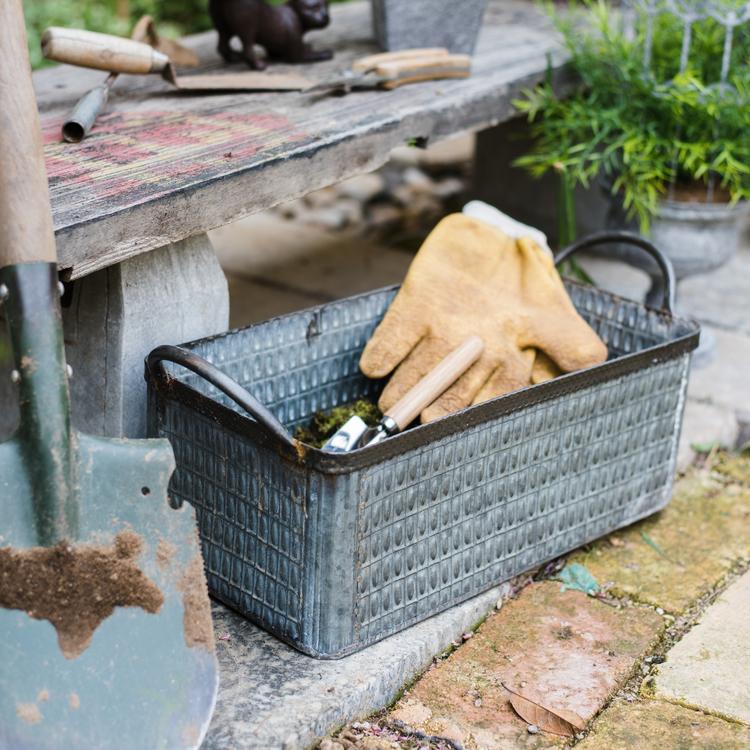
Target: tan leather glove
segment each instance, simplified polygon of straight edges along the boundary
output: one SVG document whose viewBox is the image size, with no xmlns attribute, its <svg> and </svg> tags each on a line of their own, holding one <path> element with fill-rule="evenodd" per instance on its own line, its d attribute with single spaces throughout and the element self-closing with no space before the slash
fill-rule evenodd
<svg viewBox="0 0 750 750">
<path fill-rule="evenodd" d="M 531 239 L 512 240 L 495 227 L 457 213 L 444 219 L 426 240 L 411 265 L 403 286 L 362 354 L 359 367 L 368 378 L 383 378 L 398 367 L 382 394 L 379 405 L 384 412 L 469 335 L 478 334 L 486 344 L 483 356 L 439 399 L 421 413 L 423 423 L 530 384 L 537 350 L 545 351 L 561 371 L 571 372 L 606 360 L 607 348 L 574 309 L 551 259 Z"/>
</svg>

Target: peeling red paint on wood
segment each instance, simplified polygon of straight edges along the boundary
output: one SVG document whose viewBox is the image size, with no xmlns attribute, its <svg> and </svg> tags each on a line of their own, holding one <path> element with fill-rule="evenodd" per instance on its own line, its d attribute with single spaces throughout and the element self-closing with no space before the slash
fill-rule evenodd
<svg viewBox="0 0 750 750">
<path fill-rule="evenodd" d="M 80 144 L 59 143 L 60 122 L 56 119 L 44 122 L 46 168 L 53 200 L 64 193 L 77 192 L 78 202 L 88 201 L 99 202 L 104 213 L 112 203 L 131 205 L 175 192 L 194 183 L 220 178 L 228 170 L 227 159 L 239 162 L 303 141 L 306 135 L 295 128 L 287 117 L 273 113 L 243 114 L 224 112 L 197 114 L 164 110 L 143 110 L 135 112 L 120 111 L 101 116 L 94 133 Z"/>
</svg>

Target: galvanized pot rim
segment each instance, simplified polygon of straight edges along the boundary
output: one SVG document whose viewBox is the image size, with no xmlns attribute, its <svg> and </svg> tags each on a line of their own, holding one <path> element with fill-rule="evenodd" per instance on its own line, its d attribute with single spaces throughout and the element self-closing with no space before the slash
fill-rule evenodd
<svg viewBox="0 0 750 750">
<path fill-rule="evenodd" d="M 667 199 L 663 199 L 659 201 L 655 218 L 685 221 L 713 221 L 736 220 L 750 211 L 750 201 L 708 203 L 688 201 L 679 201 Z"/>
</svg>

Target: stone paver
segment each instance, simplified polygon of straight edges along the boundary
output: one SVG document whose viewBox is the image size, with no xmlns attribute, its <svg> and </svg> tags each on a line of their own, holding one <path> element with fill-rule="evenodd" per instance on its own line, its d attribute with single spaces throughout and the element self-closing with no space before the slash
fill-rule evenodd
<svg viewBox="0 0 750 750">
<path fill-rule="evenodd" d="M 660 607 L 674 614 L 682 612 L 723 579 L 737 562 L 750 557 L 750 489 L 735 483 L 726 484 L 711 477 L 708 472 L 697 472 L 678 482 L 672 502 L 663 512 L 616 534 L 616 547 L 607 539 L 600 541 L 588 551 L 575 554 L 572 559 L 585 565 L 600 583 L 609 585 L 611 593 Z"/>
<path fill-rule="evenodd" d="M 656 679 L 656 695 L 661 697 L 750 724 L 750 573 L 746 573 L 725 591 L 704 613 L 699 623 L 682 638 L 669 652 L 665 663 L 660 665 Z"/>
<path fill-rule="evenodd" d="M 692 369 L 688 390 L 688 396 L 693 399 L 719 405 L 733 410 L 747 409 L 750 404 L 750 336 L 736 332 L 714 329 L 716 340 L 716 352 L 712 360 L 704 366 Z"/>
<path fill-rule="evenodd" d="M 736 482 L 750 486 L 750 454 L 747 453 L 739 456 L 726 455 L 720 456 L 714 467 L 715 471 Z"/>
<path fill-rule="evenodd" d="M 664 750 L 741 750 L 750 747 L 750 728 L 693 710 L 661 701 L 646 701 L 630 704 L 624 701 L 617 700 L 596 720 L 590 735 L 575 748 L 582 750 L 653 750 L 657 748 Z"/>
<path fill-rule="evenodd" d="M 240 616 L 219 605 L 214 606 L 213 613 L 220 672 L 220 689 L 216 709 L 202 750 L 301 750 L 353 718 L 365 716 L 386 706 L 395 699 L 403 685 L 411 680 L 430 664 L 434 656 L 472 627 L 490 611 L 501 596 L 506 596 L 510 587 L 504 584 L 355 654 L 340 660 L 317 660 L 301 654 Z"/>
<path fill-rule="evenodd" d="M 721 268 L 707 274 L 687 278 L 680 283 L 679 297 L 681 307 L 689 311 L 691 315 L 715 327 L 739 331 L 750 335 L 750 317 L 748 313 L 748 299 L 750 299 L 750 236 L 746 236 L 743 244 L 736 256 Z"/>
<path fill-rule="evenodd" d="M 541 697 L 546 705 L 576 712 L 585 719 L 592 717 L 630 673 L 634 664 L 655 641 L 663 629 L 663 619 L 651 609 L 640 607 L 614 608 L 576 591 L 561 591 L 561 583 L 548 581 L 530 585 L 485 622 L 471 639 L 446 659 L 435 666 L 405 695 L 392 712 L 392 716 L 424 731 L 460 741 L 464 747 L 486 750 L 503 750 L 513 748 L 548 748 L 564 745 L 564 738 L 528 733 L 526 724 L 513 711 L 501 683 Z"/>
<path fill-rule="evenodd" d="M 689 399 L 686 405 L 677 461 L 677 471 L 684 472 L 693 462 L 698 454 L 693 446 L 700 448 L 715 445 L 728 449 L 734 448 L 739 436 L 739 426 L 737 417 L 734 411 L 725 407 L 696 401 Z"/>
</svg>

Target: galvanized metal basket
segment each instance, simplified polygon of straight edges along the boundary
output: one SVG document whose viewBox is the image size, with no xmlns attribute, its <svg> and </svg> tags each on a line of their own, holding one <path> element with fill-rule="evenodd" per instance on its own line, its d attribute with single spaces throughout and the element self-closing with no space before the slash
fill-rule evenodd
<svg viewBox="0 0 750 750">
<path fill-rule="evenodd" d="M 609 346 L 609 362 L 487 402 L 349 454 L 330 454 L 295 442 L 289 433 L 320 410 L 378 394 L 382 384 L 365 379 L 358 370 L 359 355 L 396 293 L 395 287 L 364 294 L 186 345 L 186 349 L 162 346 L 150 355 L 148 365 L 150 433 L 171 439 L 178 465 L 171 487 L 174 503 L 188 502 L 196 507 L 211 594 L 301 651 L 316 657 L 340 657 L 412 625 L 511 577 L 663 508 L 670 499 L 691 354 L 698 342 L 698 325 L 672 316 L 673 275 L 667 261 L 641 238 L 612 233 L 585 240 L 563 254 L 604 242 L 627 241 L 646 249 L 662 267 L 667 288 L 663 310 L 650 309 L 589 286 L 567 283 L 573 303 Z"/>
</svg>

